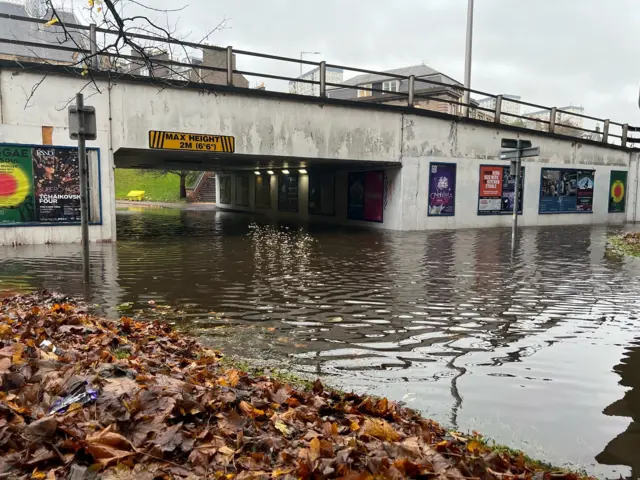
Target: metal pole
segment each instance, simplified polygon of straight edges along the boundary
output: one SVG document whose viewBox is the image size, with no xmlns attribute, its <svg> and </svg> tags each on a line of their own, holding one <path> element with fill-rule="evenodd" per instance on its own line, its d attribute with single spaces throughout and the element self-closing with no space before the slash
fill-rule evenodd
<svg viewBox="0 0 640 480">
<path fill-rule="evenodd" d="M 604 122 L 602 137 L 602 143 L 608 143 L 608 138 L 610 126 L 610 120 L 606 119 Z"/>
<path fill-rule="evenodd" d="M 408 85 L 408 106 L 413 108 L 414 104 L 415 84 L 415 75 L 411 75 L 409 76 Z"/>
<path fill-rule="evenodd" d="M 90 26 L 90 44 L 91 60 L 90 64 L 92 68 L 97 70 L 99 67 L 99 63 L 97 55 L 97 27 L 95 23 L 91 23 Z"/>
<path fill-rule="evenodd" d="M 233 84 L 233 72 L 234 68 L 233 61 L 233 47 L 228 45 L 227 50 L 227 85 L 232 86 Z"/>
<path fill-rule="evenodd" d="M 494 117 L 494 122 L 500 124 L 501 122 L 502 98 L 503 99 L 502 95 L 497 95 L 496 98 Z"/>
<path fill-rule="evenodd" d="M 326 61 L 322 61 L 320 64 L 319 74 L 320 76 L 320 80 L 319 93 L 320 97 L 326 97 Z"/>
<path fill-rule="evenodd" d="M 466 40 L 465 63 L 465 72 L 464 83 L 465 91 L 463 97 L 463 116 L 468 117 L 469 113 L 470 95 L 469 91 L 471 80 L 472 45 L 473 21 L 473 16 L 474 0 L 468 0 L 467 21 Z"/>
<path fill-rule="evenodd" d="M 513 215 L 512 234 L 512 252 L 515 248 L 515 245 L 517 233 L 518 208 L 519 204 L 519 188 L 521 169 L 521 142 L 519 138 L 517 142 L 516 165 L 515 179 L 514 194 Z"/>
<path fill-rule="evenodd" d="M 81 222 L 82 245 L 83 265 L 83 279 L 85 283 L 89 283 L 89 252 L 88 197 L 88 179 L 85 131 L 85 123 L 83 93 L 76 94 L 76 104 L 78 115 L 78 124 L 79 128 L 78 141 L 78 154 L 80 181 L 80 200 Z"/>
<path fill-rule="evenodd" d="M 548 130 L 550 133 L 554 133 L 556 124 L 557 111 L 557 107 L 552 107 L 550 110 L 549 122 L 549 126 Z"/>
</svg>

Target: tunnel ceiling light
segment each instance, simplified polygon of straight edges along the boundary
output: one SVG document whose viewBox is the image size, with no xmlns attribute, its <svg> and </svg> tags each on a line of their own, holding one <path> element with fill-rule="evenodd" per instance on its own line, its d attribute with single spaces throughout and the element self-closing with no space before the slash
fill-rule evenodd
<svg viewBox="0 0 640 480">
<path fill-rule="evenodd" d="M 253 173 L 255 173 L 255 175 L 260 175 L 261 174 L 259 170 L 257 170 Z"/>
<path fill-rule="evenodd" d="M 281 171 L 283 172 L 282 173 L 285 175 L 289 175 L 290 171 L 289 173 L 289 170 L 285 169 Z"/>
<path fill-rule="evenodd" d="M 269 170 L 266 172 L 270 175 L 274 175 L 274 171 L 273 170 Z"/>
<path fill-rule="evenodd" d="M 307 174 L 307 170 L 303 168 L 301 168 L 300 170 L 299 168 L 299 173 L 302 174 Z"/>
</svg>

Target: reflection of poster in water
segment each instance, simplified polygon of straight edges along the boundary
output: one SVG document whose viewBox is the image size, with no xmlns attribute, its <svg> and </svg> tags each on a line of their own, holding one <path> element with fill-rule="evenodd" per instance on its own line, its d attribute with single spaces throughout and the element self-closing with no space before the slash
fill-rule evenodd
<svg viewBox="0 0 640 480">
<path fill-rule="evenodd" d="M 78 149 L 58 149 L 51 147 L 33 148 L 32 153 L 36 211 L 37 221 L 45 223 L 54 222 L 80 222 L 80 191 Z"/>
<path fill-rule="evenodd" d="M 625 211 L 626 201 L 627 171 L 611 171 L 610 176 L 609 201 L 609 205 L 608 209 L 609 213 L 619 213 Z"/>
<path fill-rule="evenodd" d="M 348 174 L 348 207 L 347 218 L 355 220 L 364 220 L 364 206 L 365 184 L 365 172 L 352 172 Z"/>
<path fill-rule="evenodd" d="M 449 163 L 430 163 L 429 190 L 429 197 L 428 216 L 453 216 L 455 212 L 456 165 Z"/>
<path fill-rule="evenodd" d="M 285 175 L 281 174 L 278 178 L 278 209 L 281 211 L 298 212 L 298 175 Z"/>
<path fill-rule="evenodd" d="M 259 175 L 255 177 L 255 203 L 257 208 L 270 208 L 271 206 L 270 175 Z"/>
<path fill-rule="evenodd" d="M 513 212 L 515 193 L 515 177 L 510 176 L 510 168 L 507 166 L 480 166 L 480 178 L 478 212 L 481 215 L 508 214 Z M 525 170 L 525 166 L 521 167 L 518 213 L 522 214 L 523 202 L 522 204 Z"/>
<path fill-rule="evenodd" d="M 221 204 L 228 205 L 232 203 L 231 190 L 231 176 L 227 175 L 218 177 L 219 183 L 220 198 L 219 200 Z"/>
<path fill-rule="evenodd" d="M 335 174 L 323 174 L 312 172 L 309 175 L 309 199 L 308 210 L 310 214 L 331 216 L 335 215 Z"/>
<path fill-rule="evenodd" d="M 364 218 L 364 220 L 376 222 L 383 222 L 383 206 L 384 184 L 384 171 L 377 171 L 375 172 L 367 172 L 365 178 Z"/>
<path fill-rule="evenodd" d="M 28 147 L 16 146 L 1 146 L 0 151 L 0 224 L 7 223 L 25 223 L 37 221 L 33 191 L 32 149 Z"/>
<path fill-rule="evenodd" d="M 593 206 L 594 176 L 595 171 L 591 170 L 586 171 L 573 169 L 555 169 L 543 168 L 541 172 L 540 196 L 539 213 L 588 213 L 592 212 Z"/>
<path fill-rule="evenodd" d="M 249 206 L 250 192 L 250 175 L 236 175 L 235 180 L 236 206 Z"/>
</svg>

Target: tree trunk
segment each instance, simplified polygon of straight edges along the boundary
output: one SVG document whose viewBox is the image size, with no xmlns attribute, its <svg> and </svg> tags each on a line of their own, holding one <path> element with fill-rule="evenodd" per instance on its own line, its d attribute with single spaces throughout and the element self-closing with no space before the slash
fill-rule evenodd
<svg viewBox="0 0 640 480">
<path fill-rule="evenodd" d="M 180 179 L 180 199 L 184 199 L 187 198 L 186 185 L 186 172 L 184 173 L 180 173 L 179 177 Z"/>
</svg>

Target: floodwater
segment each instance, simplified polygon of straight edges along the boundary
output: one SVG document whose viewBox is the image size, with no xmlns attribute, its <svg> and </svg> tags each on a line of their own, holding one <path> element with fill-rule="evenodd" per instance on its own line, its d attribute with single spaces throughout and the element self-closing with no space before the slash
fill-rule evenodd
<svg viewBox="0 0 640 480">
<path fill-rule="evenodd" d="M 477 430 L 502 443 L 521 448 L 534 457 L 562 465 L 579 466 L 602 478 L 640 478 L 640 261 L 605 253 L 605 237 L 621 229 L 600 227 L 524 228 L 513 257 L 508 229 L 425 232 L 392 232 L 303 225 L 272 224 L 262 217 L 200 210 L 129 210 L 118 213 L 118 243 L 92 246 L 92 287 L 84 288 L 81 281 L 81 256 L 77 245 L 0 248 L 0 290 L 26 290 L 46 288 L 86 297 L 100 310 L 115 317 L 127 302 L 130 315 L 156 301 L 150 315 L 160 315 L 224 351 L 305 373 L 323 376 L 328 383 L 348 389 L 392 397 L 462 432 Z"/>
</svg>

